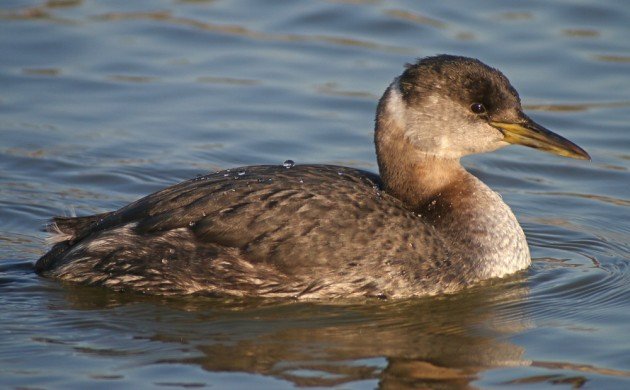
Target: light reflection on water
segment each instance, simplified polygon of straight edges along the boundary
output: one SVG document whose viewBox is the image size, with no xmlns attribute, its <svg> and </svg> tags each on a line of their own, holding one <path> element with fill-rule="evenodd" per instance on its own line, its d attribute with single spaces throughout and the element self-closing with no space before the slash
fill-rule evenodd
<svg viewBox="0 0 630 390">
<path fill-rule="evenodd" d="M 111 385 L 177 387 L 203 386 L 284 388 L 299 385 L 401 388 L 564 384 L 568 386 L 628 387 L 630 342 L 627 331 L 630 296 L 629 166 L 628 26 L 630 8 L 612 1 L 593 2 L 469 4 L 465 2 L 411 4 L 373 1 L 295 2 L 162 1 L 156 2 L 12 1 L 0 3 L 0 304 L 0 383 L 7 386 L 45 387 Z M 414 57 L 444 52 L 475 56 L 505 72 L 521 94 L 526 108 L 537 121 L 577 142 L 593 155 L 593 163 L 575 162 L 516 148 L 466 159 L 466 167 L 503 195 L 523 224 L 535 259 L 531 269 L 514 277 L 453 296 L 397 302 L 312 303 L 209 300 L 205 298 L 164 299 L 118 294 L 92 288 L 65 286 L 34 276 L 31 263 L 47 248 L 40 227 L 52 214 L 91 214 L 117 208 L 145 194 L 200 173 L 233 166 L 284 161 L 334 163 L 376 170 L 371 134 L 376 101 L 389 81 Z"/>
<path fill-rule="evenodd" d="M 101 364 L 91 367 L 90 376 L 113 377 L 118 372 L 125 384 L 128 369 L 115 369 L 116 364 L 126 366 L 139 360 L 145 364 L 182 364 L 198 366 L 211 372 L 239 371 L 274 377 L 300 385 L 335 385 L 355 381 L 381 381 L 385 384 L 428 384 L 437 379 L 452 384 L 468 383 L 487 367 L 527 365 L 522 347 L 501 339 L 501 335 L 524 330 L 532 326 L 520 303 L 528 294 L 524 274 L 491 287 L 479 287 L 465 293 L 442 298 L 392 302 L 366 301 L 337 302 L 333 304 L 256 301 L 221 301 L 203 298 L 165 299 L 114 294 L 101 289 L 67 286 L 62 290 L 55 290 L 52 283 L 45 282 L 49 288 L 47 297 L 50 316 L 45 324 L 34 324 L 26 336 L 31 336 L 30 344 L 71 352 L 80 358 L 95 358 Z M 196 375 L 190 381 L 208 381 L 207 377 Z M 51 327 L 55 332 L 44 332 L 41 326 Z M 497 305 L 504 306 L 501 312 L 494 310 Z M 49 354 L 46 349 L 37 354 Z"/>
</svg>

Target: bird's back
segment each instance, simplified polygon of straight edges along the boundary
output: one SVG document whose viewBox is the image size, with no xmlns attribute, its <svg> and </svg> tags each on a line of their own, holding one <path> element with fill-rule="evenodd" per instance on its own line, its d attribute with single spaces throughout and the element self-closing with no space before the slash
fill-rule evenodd
<svg viewBox="0 0 630 390">
<path fill-rule="evenodd" d="M 61 239 L 37 264 L 38 272 L 73 281 L 104 285 L 119 289 L 165 294 L 200 292 L 219 295 L 294 296 L 406 296 L 439 292 L 458 282 L 443 266 L 449 258 L 448 247 L 437 232 L 398 200 L 383 192 L 378 176 L 364 171 L 343 167 L 320 165 L 299 165 L 289 168 L 282 166 L 255 166 L 214 173 L 181 183 L 145 197 L 117 211 L 86 217 L 57 219 L 54 227 Z"/>
</svg>

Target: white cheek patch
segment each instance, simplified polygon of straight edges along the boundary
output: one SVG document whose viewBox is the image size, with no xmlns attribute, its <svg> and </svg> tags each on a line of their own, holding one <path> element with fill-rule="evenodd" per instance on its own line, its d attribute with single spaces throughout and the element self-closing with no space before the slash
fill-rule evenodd
<svg viewBox="0 0 630 390">
<path fill-rule="evenodd" d="M 389 118 L 394 121 L 400 126 L 404 126 L 406 122 L 406 106 L 401 93 L 399 82 L 399 78 L 396 78 L 390 85 L 388 88 L 388 92 L 386 95 L 385 105 L 385 109 Z"/>
</svg>

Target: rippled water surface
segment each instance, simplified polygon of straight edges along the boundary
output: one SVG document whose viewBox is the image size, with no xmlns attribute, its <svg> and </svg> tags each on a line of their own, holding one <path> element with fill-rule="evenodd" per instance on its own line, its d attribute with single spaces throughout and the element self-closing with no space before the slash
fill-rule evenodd
<svg viewBox="0 0 630 390">
<path fill-rule="evenodd" d="M 0 386 L 12 388 L 104 388 L 112 386 L 246 388 L 291 388 L 297 386 L 336 386 L 340 388 L 459 388 L 550 387 L 630 388 L 630 64 L 630 3 L 619 1 L 431 1 L 159 1 L 3 0 L 0 4 L 0 356 Z M 531 117 L 588 149 L 593 162 L 564 159 L 517 146 L 465 160 L 466 167 L 502 194 L 525 228 L 535 261 L 528 272 L 451 296 L 404 301 L 311 303 L 212 300 L 207 298 L 164 299 L 113 293 L 102 289 L 67 286 L 35 276 L 32 264 L 47 248 L 41 226 L 50 216 L 94 213 L 114 209 L 164 186 L 219 168 L 285 161 L 335 163 L 376 170 L 371 131 L 376 101 L 389 82 L 415 57 L 445 52 L 473 56 L 503 70 L 517 88 Z"/>
</svg>

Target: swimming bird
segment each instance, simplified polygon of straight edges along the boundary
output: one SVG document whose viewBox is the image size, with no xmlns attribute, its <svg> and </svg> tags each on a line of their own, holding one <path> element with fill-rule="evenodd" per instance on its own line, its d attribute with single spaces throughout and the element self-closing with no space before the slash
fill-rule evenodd
<svg viewBox="0 0 630 390">
<path fill-rule="evenodd" d="M 506 276 L 529 267 L 531 260 L 526 238 L 514 214 L 500 196 L 461 166 L 460 157 L 495 150 L 511 144 L 518 144 L 577 159 L 590 159 L 588 153 L 568 140 L 542 127 L 523 113 L 519 96 L 503 73 L 475 59 L 449 55 L 439 55 L 418 60 L 392 81 L 377 105 L 374 139 L 380 175 L 344 166 L 295 164 L 249 166 L 212 173 L 168 187 L 112 212 L 73 218 L 56 217 L 48 227 L 55 245 L 36 262 L 36 273 L 66 281 L 109 287 L 116 290 L 165 295 L 204 294 L 214 296 L 249 296 L 303 299 L 362 297 L 398 298 L 455 292 L 484 280 Z"/>
</svg>

